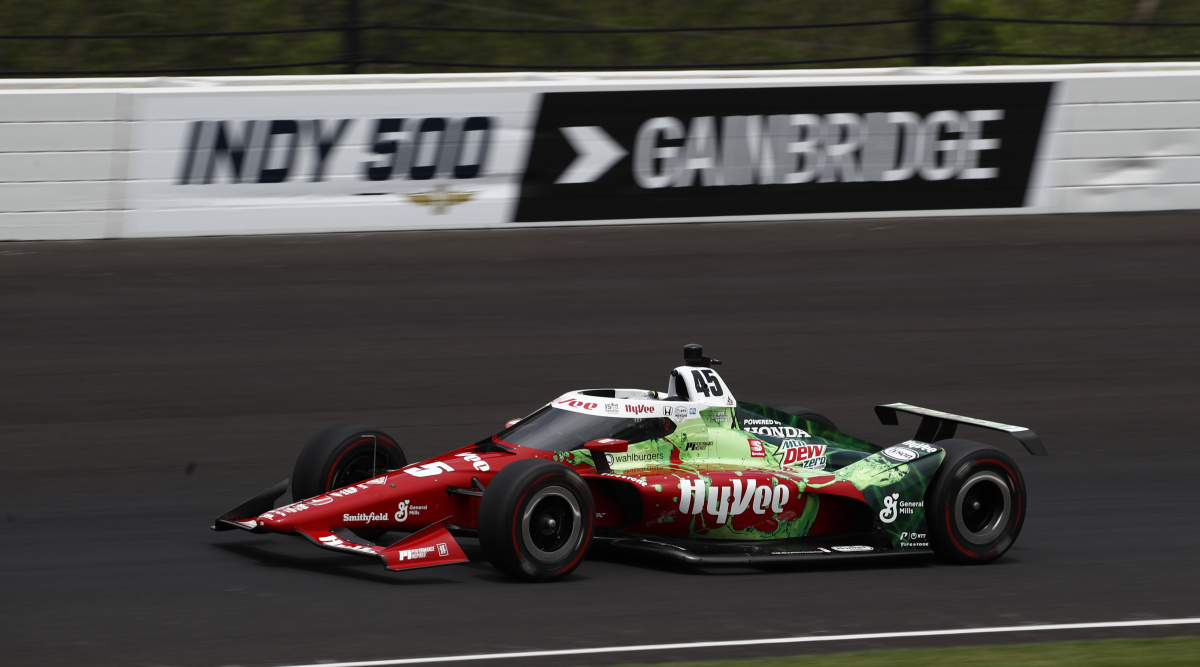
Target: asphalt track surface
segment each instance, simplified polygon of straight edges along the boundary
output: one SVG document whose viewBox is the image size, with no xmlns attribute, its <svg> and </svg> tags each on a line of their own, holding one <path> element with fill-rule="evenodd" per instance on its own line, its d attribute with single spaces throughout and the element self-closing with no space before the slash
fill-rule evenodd
<svg viewBox="0 0 1200 667">
<path fill-rule="evenodd" d="M 0 624 L 6 665 L 269 665 L 654 643 L 1200 616 L 1200 419 L 1200 215 L 1164 214 L 991 219 L 764 223 L 21 244 L 0 244 Z M 378 425 L 402 440 L 412 461 L 478 439 L 568 389 L 599 386 L 661 387 L 688 342 L 703 342 L 735 394 L 745 399 L 803 405 L 826 412 L 845 430 L 880 443 L 906 439 L 914 425 L 880 427 L 870 411 L 875 403 L 902 401 L 1034 428 L 1053 455 L 1034 459 L 1002 435 L 971 431 L 1016 455 L 1032 492 L 1026 529 L 1007 557 L 983 567 L 918 564 L 695 572 L 608 558 L 590 560 L 565 581 L 541 586 L 509 582 L 484 563 L 390 574 L 371 560 L 323 551 L 289 538 L 208 531 L 213 517 L 289 474 L 295 454 L 309 435 L 332 421 Z M 1196 627 L 888 641 L 558 658 L 535 664 L 586 665 L 930 645 L 1197 633 Z"/>
</svg>

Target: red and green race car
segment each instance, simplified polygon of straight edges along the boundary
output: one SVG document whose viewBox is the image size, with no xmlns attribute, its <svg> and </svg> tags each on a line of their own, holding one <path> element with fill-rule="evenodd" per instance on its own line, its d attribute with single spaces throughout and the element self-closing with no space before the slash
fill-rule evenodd
<svg viewBox="0 0 1200 667">
<path fill-rule="evenodd" d="M 290 484 L 294 503 L 273 507 L 290 485 L 287 479 L 216 519 L 213 529 L 298 535 L 323 548 L 380 559 L 389 570 L 405 570 L 467 562 L 459 538 L 477 538 L 482 552 L 497 569 L 520 580 L 541 581 L 561 578 L 578 567 L 594 543 L 636 554 L 694 565 L 747 565 L 922 555 L 963 563 L 986 563 L 1008 551 L 1020 532 L 1027 509 L 1026 484 L 1015 462 L 999 448 L 954 437 L 958 424 L 1009 432 L 1033 455 L 1047 454 L 1038 437 L 1028 429 L 896 403 L 874 408 L 884 424 L 897 424 L 900 411 L 921 417 L 915 437 L 884 448 L 840 432 L 828 418 L 808 409 L 737 401 L 698 344 L 684 348 L 684 364 L 672 370 L 668 390 L 592 389 L 568 392 L 481 441 L 411 465 L 396 440 L 376 428 L 341 423 L 321 431 L 305 445 L 296 462 Z"/>
</svg>

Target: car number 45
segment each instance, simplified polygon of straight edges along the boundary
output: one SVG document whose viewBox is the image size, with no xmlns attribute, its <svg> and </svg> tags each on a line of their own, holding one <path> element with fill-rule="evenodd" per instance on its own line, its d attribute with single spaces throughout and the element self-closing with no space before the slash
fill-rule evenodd
<svg viewBox="0 0 1200 667">
<path fill-rule="evenodd" d="M 693 379 L 697 392 L 710 397 L 716 396 L 717 397 L 723 396 L 724 392 L 720 380 L 712 370 L 692 370 Z"/>
</svg>

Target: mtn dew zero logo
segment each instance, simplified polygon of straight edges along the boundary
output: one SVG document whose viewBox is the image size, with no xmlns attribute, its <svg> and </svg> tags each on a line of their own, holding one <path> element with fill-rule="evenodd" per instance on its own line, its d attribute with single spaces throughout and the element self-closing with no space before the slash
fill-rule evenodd
<svg viewBox="0 0 1200 667">
<path fill-rule="evenodd" d="M 805 468 L 824 468 L 827 464 L 826 445 L 806 442 L 802 440 L 788 439 L 782 442 L 780 447 L 783 451 L 782 465 L 800 465 Z"/>
</svg>

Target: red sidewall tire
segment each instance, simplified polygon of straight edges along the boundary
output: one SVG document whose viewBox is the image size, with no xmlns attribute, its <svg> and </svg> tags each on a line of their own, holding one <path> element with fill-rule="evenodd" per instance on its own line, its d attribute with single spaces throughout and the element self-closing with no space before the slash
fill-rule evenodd
<svg viewBox="0 0 1200 667">
<path fill-rule="evenodd" d="M 482 549 L 495 568 L 512 577 L 527 581 L 548 581 L 562 578 L 579 566 L 590 547 L 595 520 L 594 502 L 588 486 L 576 472 L 563 464 L 542 459 L 529 459 L 515 462 L 502 469 L 488 485 L 481 502 L 478 517 L 479 538 Z"/>
<path fill-rule="evenodd" d="M 987 563 L 1001 556 L 1012 546 L 1022 529 L 1028 505 L 1027 489 L 1022 474 L 1012 459 L 999 449 L 969 440 L 951 439 L 934 443 L 946 450 L 946 455 L 925 498 L 926 517 L 931 548 L 940 559 L 951 562 L 971 564 Z"/>
<path fill-rule="evenodd" d="M 371 469 L 381 473 L 385 470 L 402 468 L 407 462 L 404 453 L 394 439 L 378 429 L 366 425 L 341 423 L 332 425 L 315 434 L 304 446 L 295 463 L 291 483 L 293 501 L 300 501 L 369 477 Z M 362 474 L 353 474 L 360 469 Z M 369 465 L 373 458 L 375 465 Z"/>
</svg>

